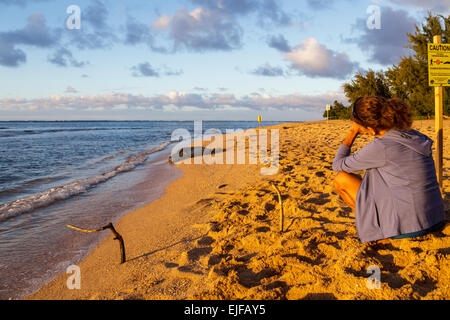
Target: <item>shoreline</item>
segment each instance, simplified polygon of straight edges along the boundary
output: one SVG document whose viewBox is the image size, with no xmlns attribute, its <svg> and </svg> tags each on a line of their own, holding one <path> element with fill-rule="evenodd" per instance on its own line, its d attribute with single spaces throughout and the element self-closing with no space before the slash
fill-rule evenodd
<svg viewBox="0 0 450 320">
<path fill-rule="evenodd" d="M 170 153 L 167 149 L 151 155 L 147 162 L 143 163 L 137 170 L 133 170 L 122 173 L 120 177 L 116 177 L 90 191 L 89 197 L 75 197 L 59 203 L 61 212 L 68 211 L 73 212 L 72 218 L 67 219 L 61 214 L 56 217 L 61 218 L 55 226 L 55 237 L 59 237 L 57 242 L 52 242 L 46 246 L 47 250 L 58 254 L 59 260 L 35 260 L 35 264 L 42 261 L 43 266 L 28 278 L 20 279 L 24 284 L 28 282 L 29 286 L 17 286 L 17 290 L 12 289 L 7 293 L 3 295 L 3 299 L 23 299 L 35 293 L 58 276 L 64 273 L 69 265 L 76 265 L 84 259 L 107 238 L 108 232 L 93 233 L 89 235 L 80 232 L 76 232 L 66 227 L 66 224 L 85 227 L 97 227 L 105 225 L 110 222 L 115 225 L 122 217 L 146 205 L 163 194 L 165 186 L 182 174 L 179 170 L 167 164 L 166 159 Z M 8 285 L 6 277 L 4 284 Z M 46 206 L 41 210 L 47 210 Z M 151 185 L 147 181 L 152 181 Z M 41 275 L 45 272 L 45 276 Z"/>
<path fill-rule="evenodd" d="M 121 233 L 124 238 L 127 256 L 127 264 L 145 257 L 154 252 L 145 252 L 142 248 L 147 246 L 143 242 L 150 239 L 140 240 L 139 246 L 141 250 L 136 252 L 132 249 L 128 249 L 126 233 L 122 233 L 121 229 L 130 228 L 133 235 L 137 232 L 145 233 L 142 229 L 142 227 L 132 226 L 136 219 L 131 217 L 135 215 L 139 216 L 138 220 L 144 216 L 146 212 L 154 210 L 154 207 L 164 207 L 167 199 L 162 199 L 175 188 L 175 193 L 180 193 L 187 192 L 188 188 L 182 187 L 192 181 L 195 181 L 196 176 L 201 175 L 202 169 L 196 165 L 187 165 L 183 164 L 173 165 L 167 171 L 177 170 L 180 172 L 176 178 L 167 177 L 173 181 L 164 187 L 161 195 L 156 199 L 151 201 L 144 206 L 128 213 L 121 217 L 115 224 L 116 229 Z M 221 191 L 228 189 L 235 184 L 233 180 L 235 175 L 234 171 L 237 171 L 238 176 L 241 172 L 247 171 L 249 166 L 251 167 L 251 173 L 246 175 L 244 180 L 252 180 L 259 175 L 259 166 L 253 165 L 245 165 L 245 168 L 240 168 L 244 165 L 237 166 L 233 165 L 203 165 L 209 168 L 207 175 L 214 176 L 214 172 L 221 171 L 216 168 L 226 167 L 226 172 L 234 172 L 229 175 L 229 179 L 226 178 L 227 174 L 222 172 L 214 178 L 218 181 L 217 186 L 210 185 L 207 187 L 198 188 L 193 192 L 189 190 L 193 194 L 199 191 L 205 196 L 209 193 L 216 191 L 216 187 L 227 185 L 229 187 L 221 189 Z M 105 256 L 100 259 L 102 261 L 104 257 L 113 268 L 118 265 L 119 257 L 119 252 L 118 243 L 112 240 L 112 236 L 109 235 L 94 247 L 79 263 L 81 270 L 84 269 L 83 265 L 87 263 L 89 267 L 93 264 L 85 260 L 93 260 L 92 256 L 97 253 Z M 56 290 L 63 291 L 68 290 L 65 286 L 65 280 L 69 276 L 63 273 L 58 275 L 52 280 L 44 285 L 35 292 L 22 298 L 25 299 L 54 299 L 52 296 L 44 297 L 48 294 L 41 295 L 41 291 L 49 289 L 52 293 Z M 171 202 L 180 215 L 190 208 L 201 209 L 204 205 L 201 199 L 193 200 L 188 206 L 184 206 L 183 201 L 177 201 L 174 196 L 169 196 L 167 201 Z M 174 241 L 174 246 L 181 245 L 185 242 L 189 242 L 188 238 L 193 234 L 187 231 L 179 241 Z M 58 296 L 62 299 L 79 299 L 76 290 L 70 292 L 67 298 L 64 294 L 58 293 Z M 55 290 L 53 284 L 59 281 L 59 288 Z M 151 242 L 160 243 L 154 237 L 150 237 Z M 171 208 L 163 208 L 166 214 Z M 198 236 L 192 236 L 193 241 L 197 240 Z M 170 230 L 171 234 L 176 238 L 175 232 Z M 169 247 L 173 245 L 168 243 L 167 238 L 165 242 Z M 165 219 L 160 213 L 158 219 Z M 176 225 L 177 230 L 181 229 L 181 225 Z M 243 184 L 240 180 L 236 186 Z M 103 252 L 111 252 L 109 256 Z M 158 161 L 163 161 L 161 156 Z M 169 156 L 167 156 L 166 162 L 169 160 Z M 266 128 L 272 127 L 261 127 L 261 129 Z M 225 136 L 225 133 L 218 136 Z M 163 224 L 160 220 L 158 223 Z M 125 227 L 121 226 L 125 223 Z M 159 249 L 153 250 L 158 251 Z"/>
<path fill-rule="evenodd" d="M 444 258 L 448 250 L 450 228 L 447 224 L 440 235 L 428 235 L 422 243 L 405 240 L 383 240 L 374 245 L 358 245 L 352 212 L 340 204 L 332 189 L 330 164 L 348 126 L 348 122 L 334 120 L 313 122 L 289 123 L 264 128 L 280 128 L 280 169 L 275 176 L 260 176 L 258 165 L 175 165 L 182 171 L 182 175 L 165 187 L 163 195 L 145 206 L 122 217 L 115 227 L 124 238 L 127 251 L 127 263 L 119 265 L 119 247 L 110 235 L 93 250 L 79 265 L 81 272 L 81 290 L 69 290 L 66 286 L 67 274 L 62 274 L 25 299 L 295 299 L 422 299 L 449 299 L 449 288 L 443 285 L 450 280 L 448 261 Z M 370 290 L 364 287 L 366 276 L 363 269 L 371 264 L 380 265 L 382 272 L 382 290 Z M 277 183 L 283 195 L 286 214 L 286 230 L 282 235 L 278 231 L 278 215 L 277 199 L 270 187 L 270 183 Z M 428 130 L 432 127 L 432 121 L 415 121 L 414 128 Z M 446 160 L 449 153 L 448 134 L 444 143 Z M 361 138 L 357 144 L 357 148 L 367 143 L 368 138 Z M 444 187 L 445 195 L 450 192 L 448 182 Z M 450 121 L 445 121 L 444 125 L 448 133 Z M 445 160 L 444 167 L 447 172 L 449 162 Z"/>
</svg>

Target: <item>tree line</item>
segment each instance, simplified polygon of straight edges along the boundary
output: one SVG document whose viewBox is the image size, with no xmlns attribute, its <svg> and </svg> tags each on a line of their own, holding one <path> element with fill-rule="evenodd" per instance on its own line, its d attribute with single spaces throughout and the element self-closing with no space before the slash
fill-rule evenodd
<svg viewBox="0 0 450 320">
<path fill-rule="evenodd" d="M 414 34 L 408 33 L 409 43 L 407 47 L 413 51 L 412 55 L 402 57 L 399 63 L 385 70 L 375 71 L 371 69 L 365 72 L 359 72 L 347 83 L 343 85 L 344 92 L 350 103 L 350 106 L 346 106 L 338 101 L 334 101 L 329 112 L 330 119 L 349 119 L 351 116 L 351 105 L 358 98 L 362 96 L 381 96 L 389 98 L 395 97 L 402 99 L 410 105 L 414 118 L 423 118 L 429 116 L 434 116 L 434 88 L 429 86 L 428 77 L 428 64 L 427 43 L 433 43 L 433 35 L 442 35 L 442 43 L 450 43 L 450 16 L 434 15 L 429 12 L 424 23 L 420 26 L 416 25 Z M 448 115 L 450 110 L 450 87 L 444 87 L 444 114 Z M 323 117 L 327 118 L 327 112 L 325 111 Z M 444 29 L 441 23 L 443 21 Z"/>
</svg>

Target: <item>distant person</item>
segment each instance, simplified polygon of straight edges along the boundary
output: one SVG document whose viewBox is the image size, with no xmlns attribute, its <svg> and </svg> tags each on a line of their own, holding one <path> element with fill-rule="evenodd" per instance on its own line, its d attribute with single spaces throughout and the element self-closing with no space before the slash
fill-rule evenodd
<svg viewBox="0 0 450 320">
<path fill-rule="evenodd" d="M 406 103 L 399 99 L 388 99 L 380 97 L 363 97 L 356 100 L 352 108 L 352 126 L 336 155 L 333 164 L 333 170 L 338 173 L 334 181 L 334 186 L 341 197 L 355 212 L 357 232 L 361 243 L 388 238 L 407 238 L 421 236 L 438 229 L 444 224 L 444 209 L 443 200 L 437 180 L 434 162 L 432 156 L 432 139 L 411 128 L 412 123 L 410 109 Z M 367 134 L 378 137 L 355 154 L 350 154 L 351 146 L 359 134 Z M 366 170 L 363 180 L 352 172 Z"/>
</svg>

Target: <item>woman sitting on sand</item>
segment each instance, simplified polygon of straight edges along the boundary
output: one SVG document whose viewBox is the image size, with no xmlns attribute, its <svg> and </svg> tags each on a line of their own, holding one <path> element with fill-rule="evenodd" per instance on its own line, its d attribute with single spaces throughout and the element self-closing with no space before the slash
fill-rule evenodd
<svg viewBox="0 0 450 320">
<path fill-rule="evenodd" d="M 356 226 L 361 243 L 388 238 L 405 238 L 421 236 L 438 229 L 444 224 L 444 206 L 436 175 L 431 149 L 433 142 L 426 136 L 411 128 L 412 122 L 409 106 L 399 99 L 387 99 L 380 97 L 362 97 L 353 104 L 352 117 L 353 125 L 339 149 L 333 163 L 333 170 L 339 172 L 334 181 L 336 190 L 342 198 L 355 212 Z M 358 134 L 368 134 L 378 137 L 355 154 L 350 155 L 351 147 Z M 351 172 L 366 170 L 363 180 Z"/>
</svg>

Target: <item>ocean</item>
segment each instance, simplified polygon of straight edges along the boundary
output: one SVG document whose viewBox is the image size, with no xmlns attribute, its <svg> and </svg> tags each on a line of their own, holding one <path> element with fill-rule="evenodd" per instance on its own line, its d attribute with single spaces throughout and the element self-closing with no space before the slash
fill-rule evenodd
<svg viewBox="0 0 450 320">
<path fill-rule="evenodd" d="M 22 121 L 0 122 L 0 299 L 19 299 L 34 292 L 57 275 L 65 271 L 68 266 L 76 264 L 106 237 L 108 233 L 83 234 L 67 228 L 66 224 L 89 228 L 101 227 L 110 222 L 115 223 L 125 214 L 145 205 L 161 196 L 166 185 L 181 175 L 180 171 L 167 162 L 173 145 L 172 134 L 176 129 L 187 129 L 195 140 L 193 121 Z M 225 134 L 226 130 L 247 129 L 257 127 L 259 123 L 248 121 L 202 121 L 203 131 L 214 128 Z M 263 122 L 264 127 L 283 122 Z"/>
</svg>

